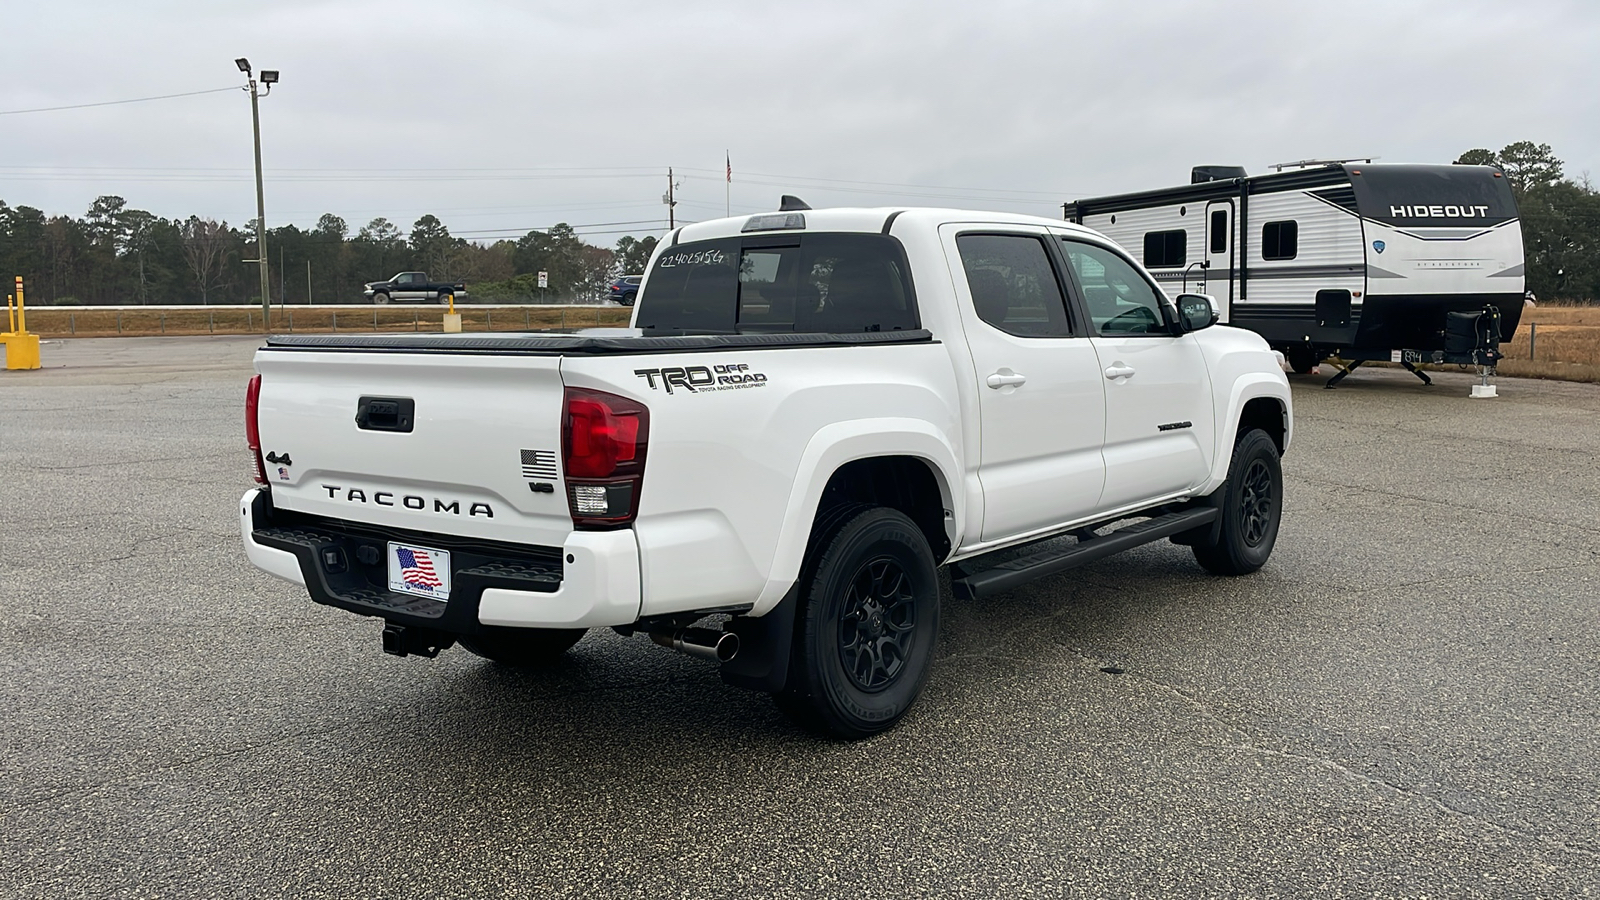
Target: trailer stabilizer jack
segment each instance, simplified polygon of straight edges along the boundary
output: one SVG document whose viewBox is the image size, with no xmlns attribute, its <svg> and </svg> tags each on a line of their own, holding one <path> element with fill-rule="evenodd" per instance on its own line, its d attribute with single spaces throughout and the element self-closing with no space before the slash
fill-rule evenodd
<svg viewBox="0 0 1600 900">
<path fill-rule="evenodd" d="M 1347 363 L 1325 384 L 1325 389 L 1332 389 L 1362 365 L 1365 360 L 1358 359 Z"/>
</svg>

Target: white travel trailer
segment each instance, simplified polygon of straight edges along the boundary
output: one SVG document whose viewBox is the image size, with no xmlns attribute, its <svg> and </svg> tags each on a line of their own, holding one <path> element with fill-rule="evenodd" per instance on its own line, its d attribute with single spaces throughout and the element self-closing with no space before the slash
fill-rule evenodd
<svg viewBox="0 0 1600 900">
<path fill-rule="evenodd" d="M 1374 165 L 1369 163 L 1309 161 L 1288 165 L 1271 174 L 1250 176 L 1240 167 L 1196 166 L 1189 186 L 1066 202 L 1064 217 L 1102 232 L 1139 257 L 1171 295 L 1185 290 L 1211 294 L 1220 304 L 1221 321 L 1261 333 L 1301 373 L 1333 354 L 1353 363 L 1330 386 L 1363 361 L 1444 362 L 1492 367 L 1501 357 L 1497 344 L 1510 339 L 1518 324 L 1524 297 L 1524 246 L 1513 195 L 1498 167 L 1447 165 Z"/>
</svg>

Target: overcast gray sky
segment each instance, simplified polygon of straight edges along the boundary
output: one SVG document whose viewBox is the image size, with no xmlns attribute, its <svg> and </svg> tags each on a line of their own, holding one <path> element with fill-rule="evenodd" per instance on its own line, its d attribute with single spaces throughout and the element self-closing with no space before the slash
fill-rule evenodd
<svg viewBox="0 0 1600 900">
<path fill-rule="evenodd" d="M 1063 199 L 1184 183 L 1194 163 L 1241 164 L 1258 173 L 1275 161 L 1376 154 L 1386 162 L 1449 162 L 1467 148 L 1547 141 L 1574 175 L 1600 168 L 1600 2 L 1588 0 L 1195 3 L 1170 0 L 1099 2 L 566 2 L 220 2 L 22 3 L 7 3 L 0 112 L 220 88 L 241 83 L 233 58 L 282 71 L 282 83 L 261 103 L 268 224 L 312 225 L 323 211 L 342 215 L 353 230 L 379 215 L 407 230 L 421 213 L 434 212 L 458 235 L 491 240 L 564 221 L 587 226 L 595 243 L 664 230 L 667 166 L 681 174 L 679 218 L 695 221 L 724 214 L 724 152 L 732 157 L 734 214 L 775 208 L 779 193 L 796 193 L 814 205 L 935 205 L 1059 215 Z M 113 194 L 164 217 L 198 214 L 244 225 L 254 214 L 249 101 L 240 90 L 144 103 L 0 116 L 0 200 L 81 216 L 96 195 Z"/>
</svg>

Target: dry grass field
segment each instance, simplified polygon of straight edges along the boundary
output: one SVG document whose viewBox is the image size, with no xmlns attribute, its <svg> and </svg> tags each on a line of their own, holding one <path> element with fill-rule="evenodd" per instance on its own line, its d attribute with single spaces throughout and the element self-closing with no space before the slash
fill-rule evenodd
<svg viewBox="0 0 1600 900">
<path fill-rule="evenodd" d="M 267 328 L 263 329 L 260 309 L 202 308 L 175 310 L 111 310 L 87 308 L 28 308 L 27 317 L 28 330 L 46 337 L 82 337 L 260 333 L 267 330 L 273 333 L 383 332 L 442 331 L 443 308 L 435 306 L 409 308 L 375 307 L 368 309 L 338 309 L 311 307 L 274 308 Z M 464 331 L 516 331 L 626 325 L 631 310 L 619 307 L 587 307 L 565 308 L 535 307 L 486 309 L 481 307 L 459 306 Z"/>
<path fill-rule="evenodd" d="M 1507 358 L 1497 367 L 1500 373 L 1513 376 L 1538 377 L 1573 381 L 1600 382 L 1600 306 L 1541 306 L 1525 309 L 1517 333 L 1511 342 L 1501 347 Z"/>
<path fill-rule="evenodd" d="M 435 306 L 335 310 L 317 307 L 274 308 L 269 327 L 263 330 L 259 309 L 203 308 L 158 311 L 36 307 L 28 309 L 29 330 L 47 337 L 82 337 L 252 333 L 293 333 L 442 331 L 442 309 Z M 1501 374 L 1600 383 L 1600 306 L 1542 306 L 1525 309 L 1517 334 L 1503 349 L 1507 357 L 1498 368 Z M 531 307 L 490 309 L 460 306 L 465 332 L 515 331 L 626 325 L 631 310 L 618 307 Z"/>
</svg>

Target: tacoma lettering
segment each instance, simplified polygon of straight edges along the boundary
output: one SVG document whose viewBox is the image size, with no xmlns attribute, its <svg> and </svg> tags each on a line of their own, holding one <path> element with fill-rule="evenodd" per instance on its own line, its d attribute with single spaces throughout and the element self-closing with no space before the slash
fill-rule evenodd
<svg viewBox="0 0 1600 900">
<path fill-rule="evenodd" d="M 322 483 L 321 488 L 326 491 L 329 499 L 339 499 L 341 493 L 347 502 L 392 507 L 396 506 L 394 493 L 387 491 L 373 491 L 370 498 L 364 490 Z M 446 501 L 439 498 L 430 498 L 418 495 L 405 495 L 400 498 L 400 505 L 408 509 L 419 511 L 428 510 L 431 499 L 431 512 L 458 516 L 462 514 L 462 501 L 456 500 Z M 490 503 L 474 502 L 468 505 L 467 516 L 494 518 L 494 513 Z"/>
</svg>

